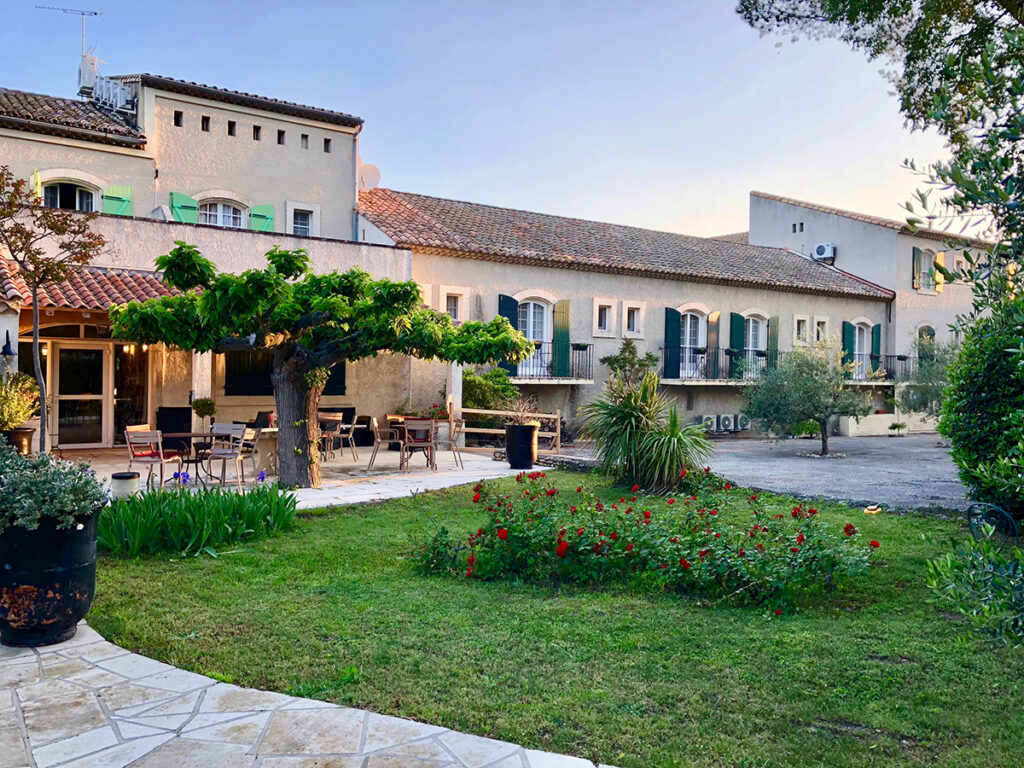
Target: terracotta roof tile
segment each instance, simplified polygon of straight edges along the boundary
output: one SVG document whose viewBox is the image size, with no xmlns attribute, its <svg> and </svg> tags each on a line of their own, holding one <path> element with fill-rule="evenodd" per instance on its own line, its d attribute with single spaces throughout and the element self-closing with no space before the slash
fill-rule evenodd
<svg viewBox="0 0 1024 768">
<path fill-rule="evenodd" d="M 15 90 L 0 87 L 0 125 L 23 130 L 97 140 L 107 143 L 122 144 L 137 146 L 144 144 L 145 137 L 137 128 L 118 115 L 105 111 L 94 103 Z M 82 136 L 85 132 L 92 136 Z"/>
<path fill-rule="evenodd" d="M 113 306 L 135 300 L 139 301 L 177 293 L 163 284 L 155 273 L 149 271 L 87 266 L 78 268 L 68 281 L 42 285 L 39 306 L 65 309 L 106 310 Z M 31 292 L 19 273 L 17 265 L 13 261 L 0 258 L 0 301 L 31 306 Z"/>
<path fill-rule="evenodd" d="M 739 232 L 715 236 L 712 239 L 729 242 L 748 244 L 749 242 L 749 232 L 743 231 L 744 232 Z"/>
<path fill-rule="evenodd" d="M 953 231 L 945 231 L 922 227 L 912 228 L 907 221 L 900 221 L 818 204 L 758 191 L 751 191 L 750 196 L 756 197 L 816 211 L 835 215 L 876 226 L 892 229 L 900 233 L 934 240 L 962 242 L 980 247 L 987 247 L 994 244 L 983 239 L 963 236 Z"/>
<path fill-rule="evenodd" d="M 893 294 L 787 250 L 636 228 L 432 197 L 380 188 L 360 194 L 360 212 L 400 246 L 411 248 L 434 248 L 463 253 L 470 257 L 551 265 L 583 270 L 638 274 L 807 292 L 888 298 Z"/>
</svg>

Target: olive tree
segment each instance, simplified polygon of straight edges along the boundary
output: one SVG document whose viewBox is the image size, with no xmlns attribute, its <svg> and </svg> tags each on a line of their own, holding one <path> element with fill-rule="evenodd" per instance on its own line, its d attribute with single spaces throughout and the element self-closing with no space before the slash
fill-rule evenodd
<svg viewBox="0 0 1024 768">
<path fill-rule="evenodd" d="M 360 268 L 317 275 L 311 271 L 309 254 L 303 249 L 289 250 L 275 248 L 266 253 L 267 267 L 236 274 L 221 272 L 193 246 L 179 241 L 171 252 L 155 259 L 163 280 L 176 294 L 112 308 L 111 322 L 114 335 L 143 343 L 158 343 L 199 352 L 262 350 L 272 353 L 272 381 L 279 423 L 279 478 L 285 486 L 317 487 L 320 482 L 317 409 L 332 366 L 375 356 L 385 351 L 467 364 L 483 364 L 524 359 L 534 347 L 501 316 L 487 322 L 469 322 L 456 326 L 449 316 L 423 306 L 418 284 L 375 278 Z"/>
<path fill-rule="evenodd" d="M 776 434 L 788 434 L 796 423 L 813 420 L 818 426 L 821 440 L 821 455 L 828 455 L 828 428 L 833 416 L 850 416 L 858 419 L 870 413 L 870 394 L 850 381 L 856 367 L 855 363 L 843 361 L 843 352 L 832 343 L 824 341 L 805 348 L 796 348 L 781 357 L 777 367 L 766 370 L 744 390 L 750 402 L 743 412 Z"/>
</svg>

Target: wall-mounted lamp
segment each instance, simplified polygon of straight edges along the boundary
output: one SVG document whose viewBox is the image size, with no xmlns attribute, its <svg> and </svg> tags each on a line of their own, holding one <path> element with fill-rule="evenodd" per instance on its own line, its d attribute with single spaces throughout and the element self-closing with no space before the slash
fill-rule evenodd
<svg viewBox="0 0 1024 768">
<path fill-rule="evenodd" d="M 6 333 L 6 339 L 5 343 L 0 351 L 0 356 L 8 359 L 14 357 L 16 354 L 12 346 L 9 330 Z"/>
</svg>

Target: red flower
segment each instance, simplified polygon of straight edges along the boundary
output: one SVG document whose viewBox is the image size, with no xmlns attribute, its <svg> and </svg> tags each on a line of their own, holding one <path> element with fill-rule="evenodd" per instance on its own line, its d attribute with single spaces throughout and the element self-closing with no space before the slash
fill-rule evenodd
<svg viewBox="0 0 1024 768">
<path fill-rule="evenodd" d="M 630 552 L 632 551 L 634 547 L 633 543 L 629 543 L 626 548 L 626 552 Z"/>
<path fill-rule="evenodd" d="M 547 490 L 547 496 L 554 496 L 557 492 L 556 488 L 552 488 Z"/>
<path fill-rule="evenodd" d="M 473 499 L 472 499 L 474 503 L 478 503 L 479 502 L 481 498 L 481 494 L 480 493 L 476 493 L 475 495 L 474 493 Z"/>
<path fill-rule="evenodd" d="M 798 517 L 800 513 L 800 512 L 799 508 L 794 508 L 792 511 L 791 515 L 794 519 Z"/>
<path fill-rule="evenodd" d="M 575 514 L 577 510 L 576 506 L 574 505 L 573 504 L 570 508 L 571 514 Z"/>
<path fill-rule="evenodd" d="M 578 486 L 576 490 L 577 493 L 582 493 L 583 489 L 582 486 Z"/>
<path fill-rule="evenodd" d="M 691 568 L 691 564 L 685 559 L 687 558 L 681 558 L 680 560 L 680 564 L 683 568 L 684 570 L 688 570 Z"/>
<path fill-rule="evenodd" d="M 634 484 L 634 485 L 632 488 L 632 492 L 635 493 L 638 491 L 640 486 L 638 484 Z"/>
<path fill-rule="evenodd" d="M 807 512 L 811 515 L 816 515 L 819 511 L 815 508 L 809 508 Z"/>
<path fill-rule="evenodd" d="M 745 556 L 745 552 L 744 548 L 741 547 L 738 553 L 740 557 L 744 557 Z"/>
<path fill-rule="evenodd" d="M 716 532 L 715 535 L 716 538 L 720 538 L 721 536 L 722 535 L 718 532 Z"/>
<path fill-rule="evenodd" d="M 755 494 L 754 494 L 750 496 L 750 500 L 752 501 L 756 501 L 758 498 L 759 497 Z"/>
<path fill-rule="evenodd" d="M 680 473 L 680 478 L 685 478 L 687 474 L 687 470 L 686 469 L 682 469 Z"/>
<path fill-rule="evenodd" d="M 648 510 L 643 510 L 643 515 L 645 519 L 645 521 L 649 521 L 651 517 L 651 512 Z"/>
<path fill-rule="evenodd" d="M 583 535 L 585 530 L 584 527 L 580 527 L 577 532 L 579 536 L 582 536 Z"/>
<path fill-rule="evenodd" d="M 671 498 L 667 500 L 667 504 L 671 505 L 674 504 L 675 500 L 674 498 Z"/>
<path fill-rule="evenodd" d="M 879 541 L 873 540 L 869 542 L 871 547 L 874 548 L 878 548 L 880 545 Z"/>
<path fill-rule="evenodd" d="M 617 532 L 613 531 L 610 535 L 610 539 L 614 541 L 615 540 L 617 540 L 618 536 Z"/>
<path fill-rule="evenodd" d="M 798 544 L 802 544 L 804 542 L 805 538 L 804 534 L 800 533 L 797 537 L 797 542 Z"/>
<path fill-rule="evenodd" d="M 631 497 L 631 501 L 634 502 L 635 502 L 637 498 L 635 495 Z"/>
<path fill-rule="evenodd" d="M 569 544 L 565 541 L 559 541 L 556 547 L 556 556 L 560 558 L 564 558 L 568 549 Z"/>
<path fill-rule="evenodd" d="M 799 548 L 800 547 L 792 547 L 791 550 L 793 553 L 797 553 L 800 551 Z"/>
<path fill-rule="evenodd" d="M 667 564 L 662 564 L 661 567 L 662 569 L 666 569 L 670 566 Z"/>
<path fill-rule="evenodd" d="M 731 489 L 732 485 L 727 483 L 724 487 L 726 490 Z"/>
<path fill-rule="evenodd" d="M 712 515 L 716 515 L 718 514 L 718 510 L 717 509 L 713 509 L 710 513 Z"/>
<path fill-rule="evenodd" d="M 596 542 L 594 545 L 594 551 L 596 554 L 600 554 L 603 547 L 603 542 Z"/>
<path fill-rule="evenodd" d="M 857 529 L 855 527 L 852 523 L 848 523 L 844 526 L 843 530 L 846 536 L 850 537 L 857 533 Z"/>
<path fill-rule="evenodd" d="M 702 561 L 709 552 L 709 550 L 699 550 L 698 555 L 701 561 Z"/>
<path fill-rule="evenodd" d="M 782 614 L 782 610 L 780 609 L 776 609 L 774 613 L 776 617 L 777 616 L 781 616 Z"/>
<path fill-rule="evenodd" d="M 707 466 L 704 471 L 705 471 L 705 474 L 710 473 L 711 469 L 710 466 Z"/>
<path fill-rule="evenodd" d="M 508 530 L 505 528 L 500 528 L 497 532 L 497 537 L 503 541 L 507 539 L 509 534 Z"/>
</svg>

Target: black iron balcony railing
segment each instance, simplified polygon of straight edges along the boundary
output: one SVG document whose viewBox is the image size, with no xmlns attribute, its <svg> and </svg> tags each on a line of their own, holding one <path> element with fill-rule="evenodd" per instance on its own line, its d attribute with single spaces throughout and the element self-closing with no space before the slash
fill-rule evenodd
<svg viewBox="0 0 1024 768">
<path fill-rule="evenodd" d="M 671 380 L 690 380 L 721 381 L 757 379 L 767 370 L 776 367 L 783 354 L 775 350 L 738 350 L 714 348 L 671 347 L 662 349 L 663 364 L 661 377 Z M 864 381 L 903 381 L 913 375 L 917 365 L 916 359 L 906 355 L 882 355 L 856 354 L 851 357 L 855 367 L 850 379 Z"/>
<path fill-rule="evenodd" d="M 523 379 L 557 380 L 562 379 L 593 380 L 593 344 L 562 342 L 535 342 L 535 351 L 531 356 L 517 365 L 510 372 L 514 378 Z"/>
</svg>

